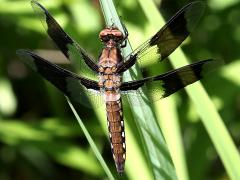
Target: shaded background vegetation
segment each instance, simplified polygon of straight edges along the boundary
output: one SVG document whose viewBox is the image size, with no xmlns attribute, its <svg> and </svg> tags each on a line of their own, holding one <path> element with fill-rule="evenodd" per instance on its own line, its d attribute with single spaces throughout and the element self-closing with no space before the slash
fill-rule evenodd
<svg viewBox="0 0 240 180">
<path fill-rule="evenodd" d="M 36 74 L 22 64 L 16 56 L 15 51 L 22 48 L 36 50 L 43 56 L 58 63 L 65 63 L 65 59 L 50 40 L 30 6 L 30 2 L 25 0 L 20 1 L 1 0 L 0 5 L 0 31 L 1 35 L 0 46 L 0 163 L 0 179 L 80 179 L 91 179 L 104 178 L 105 174 L 90 148 L 77 122 L 73 116 L 62 94 Z M 224 59 L 225 64 L 222 69 L 213 73 L 203 81 L 204 86 L 214 102 L 236 145 L 240 147 L 240 78 L 239 74 L 240 64 L 240 3 L 236 1 L 207 0 L 207 7 L 202 19 L 192 35 L 182 46 L 185 53 L 192 61 L 210 58 Z M 221 179 L 229 178 L 206 132 L 185 92 L 181 90 L 177 95 L 176 101 L 178 109 L 181 128 L 190 179 Z M 48 2 L 40 1 L 60 23 L 65 30 L 89 52 L 96 57 L 101 49 L 101 44 L 98 40 L 98 32 L 105 27 L 100 8 L 97 0 L 73 0 L 67 1 L 53 0 Z M 136 0 L 115 1 L 117 9 L 124 23 L 129 30 L 129 38 L 135 48 L 141 39 L 139 36 L 148 23 Z M 80 116 L 87 120 L 85 124 L 90 132 L 108 164 L 115 171 L 109 144 L 105 131 L 96 119 L 96 115 L 90 110 L 83 108 Z M 167 19 L 189 1 L 166 0 L 157 3 L 162 14 Z"/>
</svg>

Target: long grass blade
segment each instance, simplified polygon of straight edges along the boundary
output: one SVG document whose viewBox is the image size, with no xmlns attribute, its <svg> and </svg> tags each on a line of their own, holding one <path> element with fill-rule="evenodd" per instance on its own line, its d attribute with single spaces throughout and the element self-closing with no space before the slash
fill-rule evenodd
<svg viewBox="0 0 240 180">
<path fill-rule="evenodd" d="M 114 178 L 114 177 L 111 172 L 101 155 L 99 151 L 98 150 L 97 146 L 95 145 L 94 141 L 91 137 L 89 133 L 79 116 L 75 109 L 69 100 L 68 99 L 68 103 L 71 109 L 74 114 L 76 119 L 77 119 L 79 124 L 85 135 L 91 147 L 100 163 L 105 171 L 107 176 L 108 176 L 109 179 L 113 180 Z"/>
</svg>

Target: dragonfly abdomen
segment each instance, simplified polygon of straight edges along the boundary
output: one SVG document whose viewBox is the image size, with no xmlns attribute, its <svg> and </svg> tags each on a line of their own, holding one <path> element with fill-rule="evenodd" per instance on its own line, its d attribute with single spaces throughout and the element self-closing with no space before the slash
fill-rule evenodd
<svg viewBox="0 0 240 180">
<path fill-rule="evenodd" d="M 108 124 L 109 136 L 111 145 L 111 149 L 113 154 L 113 156 L 116 166 L 117 170 L 119 174 L 123 173 L 124 169 L 124 165 L 126 156 L 125 152 L 126 152 L 125 136 L 124 127 L 124 123 L 123 119 L 122 112 L 121 100 L 120 99 L 116 101 L 107 101 L 106 103 L 106 107 Z"/>
</svg>

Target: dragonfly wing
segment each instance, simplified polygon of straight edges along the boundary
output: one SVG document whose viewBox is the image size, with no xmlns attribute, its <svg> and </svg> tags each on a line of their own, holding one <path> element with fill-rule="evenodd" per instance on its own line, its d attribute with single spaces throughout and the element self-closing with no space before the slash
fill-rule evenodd
<svg viewBox="0 0 240 180">
<path fill-rule="evenodd" d="M 48 34 L 62 52 L 74 65 L 78 68 L 80 75 L 93 74 L 92 70 L 93 71 L 97 73 L 98 71 L 98 67 L 96 61 L 87 54 L 85 50 L 66 33 L 57 22 L 45 8 L 40 4 L 37 1 L 33 0 L 31 4 L 34 10 L 41 21 Z"/>
<path fill-rule="evenodd" d="M 201 79 L 207 74 L 218 67 L 221 63 L 221 61 L 214 60 L 210 59 L 201 61 L 188 65 L 182 67 L 157 76 L 145 78 L 144 79 L 128 82 L 123 83 L 120 87 L 122 94 L 127 94 L 131 96 L 135 94 L 137 97 L 141 94 L 146 94 L 151 102 L 154 101 L 164 98 L 191 84 Z"/>
<path fill-rule="evenodd" d="M 88 98 L 87 95 L 89 95 L 93 100 L 94 98 L 94 103 L 97 104 L 101 105 L 103 104 L 99 86 L 98 87 L 98 82 L 77 75 L 54 64 L 29 51 L 25 50 L 18 50 L 17 53 L 21 58 L 25 64 L 26 64 L 32 69 L 38 73 L 61 91 L 67 96 L 71 99 L 75 101 L 88 107 L 91 107 L 91 103 Z"/>
<path fill-rule="evenodd" d="M 136 49 L 129 55 L 126 57 L 126 61 L 119 65 L 119 72 L 122 72 L 128 69 L 133 65 L 134 65 L 137 60 L 142 66 L 146 65 L 150 63 L 155 63 L 163 60 L 171 54 L 189 35 L 193 30 L 202 15 L 204 10 L 205 4 L 202 2 L 196 1 L 198 2 L 193 2 L 186 5 L 173 16 L 157 33 L 144 43 Z"/>
</svg>

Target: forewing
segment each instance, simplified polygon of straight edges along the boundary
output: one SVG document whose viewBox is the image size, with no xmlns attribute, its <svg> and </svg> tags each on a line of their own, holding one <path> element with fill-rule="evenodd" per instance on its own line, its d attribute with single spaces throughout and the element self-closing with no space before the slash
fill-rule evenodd
<svg viewBox="0 0 240 180">
<path fill-rule="evenodd" d="M 194 63 L 168 72 L 157 76 L 146 78 L 140 80 L 122 83 L 120 87 L 122 94 L 125 94 L 132 97 L 138 97 L 144 95 L 148 97 L 148 101 L 152 102 L 168 96 L 189 85 L 201 79 L 207 74 L 218 67 L 220 64 L 221 66 L 221 61 L 211 60 L 213 59 L 207 59 L 209 60 L 205 60 Z"/>
<path fill-rule="evenodd" d="M 126 59 L 127 61 L 135 58 L 140 64 L 145 65 L 152 62 L 153 63 L 158 62 L 163 60 L 171 54 L 187 37 L 192 31 L 198 22 L 203 13 L 204 8 L 205 6 L 203 2 L 196 1 L 198 2 L 193 2 L 186 5 L 173 16 L 157 33 L 131 53 Z"/>
<path fill-rule="evenodd" d="M 90 78 L 96 79 L 96 73 L 98 70 L 97 64 L 96 64 L 95 60 L 90 57 L 83 48 L 81 48 L 79 44 L 72 39 L 61 27 L 57 22 L 45 8 L 40 4 L 36 1 L 31 1 L 32 6 L 34 10 L 40 19 L 42 23 L 48 34 L 55 43 L 67 58 L 73 63 L 76 68 L 77 66 L 78 73 L 81 75 L 87 75 L 92 77 Z M 95 71 L 95 73 L 92 72 Z"/>
<path fill-rule="evenodd" d="M 79 76 L 54 64 L 53 64 L 37 55 L 29 51 L 25 50 L 18 50 L 17 53 L 21 58 L 25 64 L 38 73 L 61 91 L 72 100 L 81 104 L 87 107 L 91 107 L 93 102 L 97 106 L 104 105 L 103 101 L 98 84 L 98 82 Z"/>
</svg>

